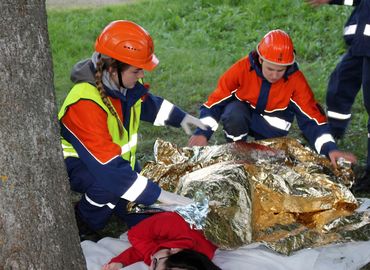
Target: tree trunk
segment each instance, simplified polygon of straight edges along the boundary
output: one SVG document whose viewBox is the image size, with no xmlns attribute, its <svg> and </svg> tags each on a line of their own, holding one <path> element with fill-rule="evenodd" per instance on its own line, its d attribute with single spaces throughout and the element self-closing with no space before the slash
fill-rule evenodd
<svg viewBox="0 0 370 270">
<path fill-rule="evenodd" d="M 59 137 L 59 129 L 53 82 L 52 60 L 47 27 L 45 0 L 0 0 L 0 7 L 0 198 L 0 269 L 59 269 L 86 269 L 80 245 L 70 197 L 69 185 L 64 165 Z"/>
</svg>

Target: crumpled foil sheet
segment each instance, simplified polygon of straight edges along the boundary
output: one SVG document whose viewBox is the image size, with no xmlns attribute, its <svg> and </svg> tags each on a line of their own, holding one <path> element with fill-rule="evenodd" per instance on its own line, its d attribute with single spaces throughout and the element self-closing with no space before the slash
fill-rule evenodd
<svg viewBox="0 0 370 270">
<path fill-rule="evenodd" d="M 203 230 L 205 226 L 205 222 L 209 209 L 209 203 L 208 198 L 203 192 L 197 191 L 199 192 L 195 192 L 194 201 L 194 203 L 184 206 L 179 206 L 174 209 L 175 213 L 176 212 L 183 217 L 185 221 L 189 224 L 191 228 L 199 230 Z"/>
<path fill-rule="evenodd" d="M 206 237 L 221 248 L 232 249 L 256 241 L 261 241 L 274 250 L 287 255 L 302 248 L 314 247 L 336 242 L 342 242 L 361 239 L 369 240 L 369 211 L 355 212 L 359 204 L 349 189 L 354 180 L 354 175 L 349 165 L 344 161 L 335 170 L 328 159 L 318 155 L 295 139 L 285 137 L 247 143 L 241 142 L 207 147 L 180 148 L 169 142 L 157 140 L 155 144 L 155 161 L 145 164 L 141 174 L 156 181 L 164 189 L 193 198 L 199 190 L 209 199 L 209 210 L 203 228 Z"/>
<path fill-rule="evenodd" d="M 189 197 L 193 197 L 193 194 L 200 191 L 208 197 L 210 202 L 210 210 L 206 218 L 203 230 L 206 238 L 215 243 L 221 248 L 229 249 L 238 247 L 246 243 L 250 243 L 252 239 L 252 219 L 250 193 L 250 187 L 248 181 L 245 181 L 246 175 L 242 164 L 236 164 L 225 162 L 220 162 L 192 172 L 183 176 L 180 180 L 177 193 Z"/>
<path fill-rule="evenodd" d="M 168 191 L 175 191 L 182 176 L 190 172 L 224 161 L 228 161 L 239 160 L 252 163 L 257 163 L 263 160 L 279 161 L 284 162 L 285 156 L 283 151 L 278 150 L 258 144 L 253 143 L 247 144 L 227 144 L 215 146 L 184 148 L 180 148 L 169 142 L 158 139 L 155 143 L 154 148 L 154 153 L 155 161 L 146 163 L 142 170 L 141 174 L 150 178 L 157 182 L 163 188 Z"/>
<path fill-rule="evenodd" d="M 176 204 L 160 204 L 162 203 L 154 204 L 149 206 L 132 202 L 128 203 L 127 208 L 127 212 L 130 214 L 153 214 L 167 211 L 176 212 L 183 217 L 192 229 L 203 230 L 205 226 L 205 220 L 207 216 L 209 209 L 209 204 L 208 197 L 204 194 L 199 191 L 194 194 L 193 200 L 195 202 L 184 206 Z"/>
</svg>

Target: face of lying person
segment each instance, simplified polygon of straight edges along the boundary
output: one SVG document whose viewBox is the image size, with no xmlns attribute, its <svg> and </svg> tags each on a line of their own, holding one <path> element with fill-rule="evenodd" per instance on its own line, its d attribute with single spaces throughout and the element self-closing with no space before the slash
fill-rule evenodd
<svg viewBox="0 0 370 270">
<path fill-rule="evenodd" d="M 152 259 L 150 267 L 149 265 L 149 270 L 164 270 L 165 268 L 165 262 L 169 256 L 178 252 L 182 250 L 183 249 L 177 248 L 172 248 L 170 249 L 161 249 L 152 255 Z"/>
</svg>

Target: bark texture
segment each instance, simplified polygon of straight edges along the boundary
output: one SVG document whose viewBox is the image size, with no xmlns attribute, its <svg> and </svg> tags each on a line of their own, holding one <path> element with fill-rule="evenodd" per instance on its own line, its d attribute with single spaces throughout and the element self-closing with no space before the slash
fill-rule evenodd
<svg viewBox="0 0 370 270">
<path fill-rule="evenodd" d="M 0 5 L 0 152 L 0 270 L 7 269 L 86 269 L 79 240 L 70 199 L 69 185 L 64 165 L 59 137 L 59 130 L 53 82 L 52 60 L 47 27 L 47 18 L 44 0 L 1 0 Z"/>
</svg>

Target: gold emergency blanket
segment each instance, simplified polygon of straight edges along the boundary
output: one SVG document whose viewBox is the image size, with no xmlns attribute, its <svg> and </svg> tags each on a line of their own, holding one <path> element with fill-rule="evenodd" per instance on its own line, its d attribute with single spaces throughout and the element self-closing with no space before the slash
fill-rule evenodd
<svg viewBox="0 0 370 270">
<path fill-rule="evenodd" d="M 369 212 L 353 212 L 358 206 L 358 202 L 349 189 L 354 180 L 354 173 L 345 162 L 335 170 L 327 159 L 318 155 L 294 139 L 285 137 L 247 143 L 241 142 L 214 146 L 183 148 L 162 140 L 157 140 L 154 147 L 155 161 L 146 163 L 141 174 L 156 181 L 163 189 L 194 198 L 195 193 L 201 191 L 210 199 L 210 210 L 207 216 L 204 229 L 206 237 L 221 248 L 232 249 L 256 241 L 261 241 L 271 248 L 281 253 L 288 254 L 299 249 L 318 246 L 330 243 L 354 240 L 368 240 L 370 218 Z"/>
</svg>

